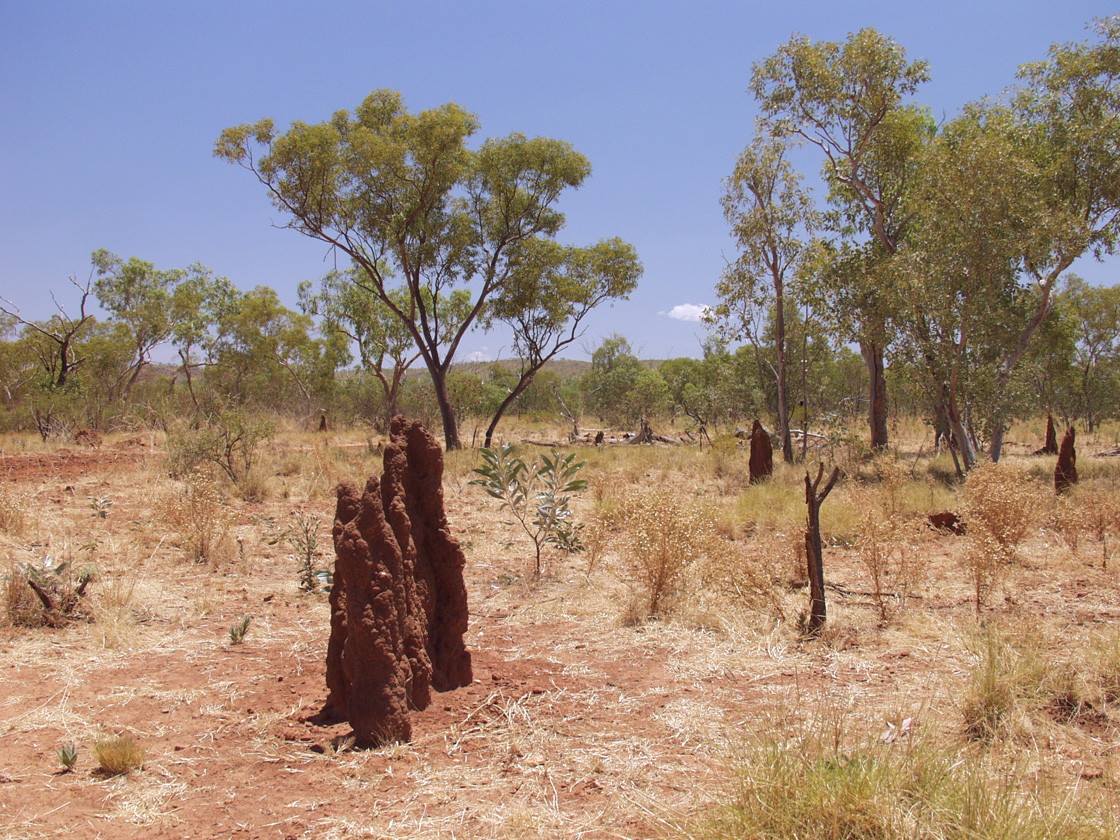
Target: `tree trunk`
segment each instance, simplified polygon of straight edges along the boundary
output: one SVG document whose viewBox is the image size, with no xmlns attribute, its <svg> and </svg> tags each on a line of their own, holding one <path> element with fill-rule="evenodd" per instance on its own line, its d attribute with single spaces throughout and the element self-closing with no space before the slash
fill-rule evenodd
<svg viewBox="0 0 1120 840">
<path fill-rule="evenodd" d="M 818 491 L 825 467 L 822 462 L 818 469 L 818 474 L 815 481 L 811 481 L 808 470 L 805 477 L 806 499 L 808 510 L 808 522 L 805 536 L 806 554 L 810 587 L 810 613 L 807 629 L 809 634 L 814 636 L 818 635 L 826 620 L 826 604 L 824 590 L 823 563 L 823 552 L 820 531 L 820 506 L 830 493 L 839 477 L 840 469 L 835 467 L 823 491 Z"/>
<path fill-rule="evenodd" d="M 493 435 L 500 420 L 508 408 L 527 387 L 532 380 L 534 371 L 526 377 L 522 377 L 517 384 L 510 392 L 497 409 L 486 431 L 484 441 L 484 448 L 490 449 Z"/>
<path fill-rule="evenodd" d="M 458 450 L 462 448 L 457 427 L 457 423 L 446 382 L 446 372 L 438 367 L 434 369 L 430 368 L 433 386 L 439 408 L 445 437 L 445 447 L 447 451 Z"/>
<path fill-rule="evenodd" d="M 183 350 L 178 351 L 182 361 L 181 366 L 185 374 L 188 390 L 192 400 L 193 405 L 196 410 L 199 408 L 199 402 L 196 394 L 193 388 L 193 380 L 191 372 L 191 365 L 189 361 L 189 352 L 185 354 Z"/>
<path fill-rule="evenodd" d="M 786 350 L 786 336 L 784 316 L 784 290 L 780 277 L 776 276 L 774 285 L 776 294 L 775 327 L 775 348 L 777 360 L 778 423 L 784 461 L 788 464 L 793 464 L 793 452 L 791 439 L 788 400 Z"/>
<path fill-rule="evenodd" d="M 1002 447 L 1005 431 L 1004 417 L 1002 411 L 996 416 L 991 440 L 989 450 L 989 456 L 993 462 L 998 463 L 1001 456 Z"/>
<path fill-rule="evenodd" d="M 888 445 L 888 434 L 887 423 L 888 409 L 887 390 L 884 369 L 884 355 L 882 347 L 874 342 L 861 342 L 860 349 L 869 372 L 869 420 L 871 439 L 871 448 L 876 449 L 885 449 Z"/>
</svg>

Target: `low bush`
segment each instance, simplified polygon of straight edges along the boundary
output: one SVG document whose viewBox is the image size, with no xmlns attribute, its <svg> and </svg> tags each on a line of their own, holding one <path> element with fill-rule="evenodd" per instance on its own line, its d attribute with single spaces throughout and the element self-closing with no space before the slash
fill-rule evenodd
<svg viewBox="0 0 1120 840">
<path fill-rule="evenodd" d="M 123 775 L 142 767 L 145 756 L 143 750 L 131 735 L 124 734 L 103 738 L 95 743 L 93 751 L 101 770 L 105 773 L 112 776 Z"/>
<path fill-rule="evenodd" d="M 159 514 L 171 531 L 176 544 L 182 549 L 190 561 L 209 564 L 215 566 L 233 558 L 235 550 L 231 534 L 236 515 L 213 477 L 205 472 L 197 472 L 188 475 L 179 487 L 164 496 L 159 506 Z"/>
</svg>

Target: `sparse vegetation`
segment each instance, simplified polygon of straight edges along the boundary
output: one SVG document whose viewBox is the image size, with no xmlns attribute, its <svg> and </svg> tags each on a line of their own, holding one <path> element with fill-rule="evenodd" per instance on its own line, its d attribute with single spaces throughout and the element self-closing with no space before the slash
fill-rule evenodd
<svg viewBox="0 0 1120 840">
<path fill-rule="evenodd" d="M 24 625 L 4 629 L 21 656 L 13 691 L 28 718 L 0 714 L 26 763 L 62 769 L 62 752 L 35 745 L 75 743 L 105 715 L 123 713 L 137 732 L 160 732 L 159 768 L 127 786 L 174 783 L 214 760 L 191 746 L 213 736 L 239 748 L 225 760 L 235 790 L 270 773 L 241 754 L 306 758 L 308 742 L 275 738 L 278 731 L 308 738 L 332 780 L 366 778 L 370 767 L 407 765 L 438 787 L 457 761 L 425 738 L 438 730 L 451 751 L 471 750 L 473 772 L 493 802 L 514 797 L 509 775 L 525 780 L 542 767 L 558 785 L 584 792 L 564 806 L 585 820 L 597 801 L 596 823 L 651 835 L 655 825 L 626 799 L 595 798 L 597 789 L 694 790 L 657 809 L 661 821 L 693 836 L 752 836 L 765 810 L 779 831 L 832 830 L 812 819 L 890 839 L 902 822 L 934 839 L 961 817 L 964 778 L 972 778 L 971 800 L 1030 836 L 1038 827 L 1011 806 L 1027 802 L 1056 836 L 1109 837 L 1105 801 L 1113 783 L 1108 733 L 1120 723 L 1120 644 L 1102 621 L 1111 613 L 1116 569 L 1102 568 L 1096 518 L 1082 523 L 1075 562 L 1059 529 L 1065 510 L 1105 510 L 1120 474 L 1120 462 L 1087 457 L 1082 486 L 1056 502 L 1032 456 L 1010 455 L 995 488 L 930 477 L 937 460 L 910 441 L 905 451 L 856 462 L 821 511 L 830 621 L 817 638 L 801 638 L 795 619 L 806 603 L 804 466 L 778 464 L 770 483 L 750 486 L 739 478 L 747 450 L 730 442 L 718 458 L 697 447 L 601 446 L 547 458 L 562 468 L 586 462 L 570 480 L 586 481 L 586 492 L 566 492 L 567 523 L 586 522 L 579 556 L 542 541 L 546 577 L 531 584 L 533 552 L 509 525 L 515 518 L 467 487 L 470 453 L 456 453 L 444 486 L 452 531 L 467 549 L 477 679 L 485 694 L 446 693 L 415 743 L 372 756 L 346 747 L 346 732 L 327 738 L 302 720 L 310 691 L 320 690 L 291 652 L 320 646 L 330 620 L 326 598 L 295 597 L 296 587 L 323 587 L 323 514 L 333 483 L 378 471 L 364 430 L 333 429 L 328 441 L 293 425 L 279 433 L 267 477 L 286 489 L 252 504 L 214 468 L 172 480 L 161 467 L 159 446 L 148 458 L 150 471 L 85 476 L 61 492 L 24 480 L 26 517 L 20 534 L 0 534 L 11 561 L 2 583 L 42 610 L 33 588 L 7 585 L 33 565 L 41 575 L 45 555 L 75 559 L 61 574 L 96 563 L 99 582 L 84 595 L 97 621 L 49 632 Z M 984 625 L 975 626 L 975 577 L 961 574 L 974 538 L 927 529 L 927 511 L 964 510 L 1004 561 L 983 583 Z M 720 775 L 694 760 L 718 762 L 728 732 L 766 732 L 733 754 L 734 772 L 750 795 L 714 816 L 699 804 L 719 789 Z M 517 799 L 518 817 L 547 837 L 572 830 L 574 817 Z M 522 439 L 555 440 L 556 429 L 527 424 L 514 430 Z M 996 821 L 969 811 L 974 837 L 990 836 Z M 96 497 L 112 498 L 111 516 L 91 515 Z M 70 688 L 60 696 L 48 685 L 63 668 Z M 800 788 L 766 786 L 767 778 L 789 779 Z M 40 689 L 37 701 L 21 683 L 28 674 Z M 230 658 L 208 663 L 217 642 Z M 397 820 L 408 808 L 398 803 L 386 806 Z M 388 825 L 380 811 L 362 825 Z"/>
<path fill-rule="evenodd" d="M 70 772 L 76 767 L 78 754 L 76 746 L 72 743 L 65 743 L 58 748 L 58 756 L 59 762 L 63 769 L 63 772 Z"/>
<path fill-rule="evenodd" d="M 516 455 L 511 443 L 498 448 L 480 450 L 482 465 L 472 471 L 481 477 L 470 482 L 500 502 L 499 510 L 508 510 L 533 543 L 535 551 L 535 577 L 541 575 L 541 548 L 550 542 L 563 551 L 570 552 L 582 549 L 579 533 L 581 526 L 574 521 L 570 505 L 573 495 L 586 488 L 586 480 L 577 477 L 585 462 L 575 462 L 575 455 L 555 451 L 529 463 Z"/>
<path fill-rule="evenodd" d="M 119 734 L 100 739 L 94 744 L 93 751 L 101 770 L 107 775 L 114 776 L 127 774 L 142 767 L 146 754 L 131 734 Z"/>
<path fill-rule="evenodd" d="M 174 541 L 182 548 L 189 561 L 215 566 L 232 559 L 234 549 L 231 535 L 235 514 L 217 482 L 208 472 L 202 471 L 187 475 L 178 486 L 164 494 L 160 507 L 161 518 L 171 530 Z"/>
<path fill-rule="evenodd" d="M 715 807 L 711 822 L 698 828 L 704 838 L 795 838 L 905 840 L 910 838 L 992 840 L 1027 837 L 1036 840 L 1102 840 L 1112 836 L 1110 817 L 1100 809 L 1094 790 L 1081 791 L 1069 797 L 1047 789 L 1032 790 L 1021 780 L 969 750 L 944 744 L 920 731 L 924 722 L 905 720 L 882 735 L 848 732 L 844 720 L 826 719 L 765 727 L 741 749 L 732 767 L 733 783 L 724 803 Z"/>
<path fill-rule="evenodd" d="M 1012 467 L 988 462 L 971 470 L 965 488 L 962 508 L 967 531 L 967 549 L 963 561 L 973 585 L 973 602 L 978 615 L 1016 557 L 1019 547 L 1036 521 L 1039 504 L 1039 490 L 1026 475 Z"/>
<path fill-rule="evenodd" d="M 231 625 L 228 629 L 228 637 L 231 645 L 239 645 L 243 643 L 248 632 L 251 622 L 251 616 L 244 616 L 241 621 Z"/>
</svg>

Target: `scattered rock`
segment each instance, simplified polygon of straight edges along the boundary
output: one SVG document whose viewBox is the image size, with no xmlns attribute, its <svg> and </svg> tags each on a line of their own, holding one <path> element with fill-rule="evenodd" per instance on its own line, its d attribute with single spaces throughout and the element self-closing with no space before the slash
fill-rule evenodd
<svg viewBox="0 0 1120 840">
<path fill-rule="evenodd" d="M 1059 493 L 1063 492 L 1078 482 L 1076 465 L 1075 432 L 1074 428 L 1070 426 L 1064 436 L 1061 445 L 1054 475 L 1054 481 L 1055 491 Z"/>
<path fill-rule="evenodd" d="M 391 423 L 391 440 L 384 453 L 384 472 L 380 480 L 371 476 L 363 491 L 351 482 L 340 484 L 333 532 L 337 565 L 330 595 L 331 631 L 327 654 L 327 684 L 329 695 L 324 714 L 351 722 L 359 748 L 410 740 L 409 709 L 424 710 L 431 701 L 430 690 L 447 691 L 472 683 L 471 657 L 462 640 L 467 628 L 467 599 L 463 573 L 465 558 L 445 519 L 442 488 L 443 456 L 438 443 L 419 422 L 397 417 Z"/>
<path fill-rule="evenodd" d="M 759 420 L 756 419 L 753 424 L 750 439 L 749 474 L 750 482 L 755 483 L 771 476 L 773 472 L 773 459 L 772 446 L 769 434 L 764 430 Z"/>
<path fill-rule="evenodd" d="M 948 531 L 958 535 L 964 535 L 966 532 L 966 526 L 955 513 L 948 511 L 944 511 L 930 514 L 928 520 L 931 526 L 937 530 Z"/>
</svg>

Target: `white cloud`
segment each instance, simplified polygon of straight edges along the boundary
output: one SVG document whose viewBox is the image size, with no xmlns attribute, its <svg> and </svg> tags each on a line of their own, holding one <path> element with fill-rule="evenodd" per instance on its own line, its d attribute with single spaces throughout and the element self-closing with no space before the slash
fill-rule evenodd
<svg viewBox="0 0 1120 840">
<path fill-rule="evenodd" d="M 486 348 L 475 351 L 469 355 L 469 360 L 472 362 L 487 362 L 492 360 L 488 353 L 486 352 Z"/>
<path fill-rule="evenodd" d="M 687 322 L 700 322 L 710 310 L 710 306 L 693 304 L 688 303 L 675 306 L 665 314 L 671 318 Z"/>
</svg>

